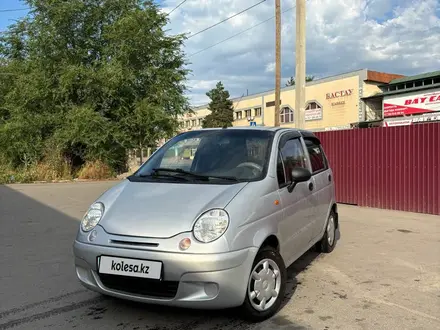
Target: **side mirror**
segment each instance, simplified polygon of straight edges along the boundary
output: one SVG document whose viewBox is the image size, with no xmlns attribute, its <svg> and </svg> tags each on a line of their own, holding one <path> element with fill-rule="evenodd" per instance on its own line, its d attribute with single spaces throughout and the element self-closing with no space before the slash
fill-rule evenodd
<svg viewBox="0 0 440 330">
<path fill-rule="evenodd" d="M 292 178 L 292 182 L 288 185 L 288 190 L 290 194 L 294 189 L 297 184 L 301 182 L 304 182 L 309 181 L 312 175 L 311 172 L 307 169 L 305 168 L 297 167 L 293 169 L 292 170 L 291 174 Z"/>
</svg>

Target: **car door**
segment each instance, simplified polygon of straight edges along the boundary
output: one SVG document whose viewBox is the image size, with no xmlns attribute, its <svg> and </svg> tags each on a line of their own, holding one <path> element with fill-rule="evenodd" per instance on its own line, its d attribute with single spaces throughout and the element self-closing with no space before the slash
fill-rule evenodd
<svg viewBox="0 0 440 330">
<path fill-rule="evenodd" d="M 308 168 L 308 164 L 305 151 L 302 143 L 300 137 L 293 135 L 291 137 L 287 136 L 281 137 L 278 148 L 277 176 L 278 180 L 280 201 L 283 208 L 283 219 L 280 223 L 280 234 L 286 260 L 288 264 L 300 255 L 304 253 L 308 247 L 311 238 L 312 232 L 311 224 L 313 223 L 314 212 L 311 200 L 312 193 L 309 189 L 309 185 L 311 181 L 307 182 L 298 183 L 292 192 L 289 192 L 287 188 L 291 180 L 291 172 L 293 168 L 298 167 Z"/>
<path fill-rule="evenodd" d="M 320 141 L 314 137 L 303 137 L 311 167 L 313 184 L 312 197 L 311 202 L 315 205 L 316 214 L 313 218 L 313 224 L 312 239 L 316 238 L 317 236 L 321 234 L 327 220 L 328 211 L 332 202 L 333 190 L 333 182 L 332 173 Z"/>
</svg>

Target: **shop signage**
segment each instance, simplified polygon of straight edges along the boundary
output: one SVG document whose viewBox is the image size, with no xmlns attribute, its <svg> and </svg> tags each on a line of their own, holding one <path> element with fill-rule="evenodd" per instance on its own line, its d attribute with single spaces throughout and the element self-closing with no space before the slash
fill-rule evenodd
<svg viewBox="0 0 440 330">
<path fill-rule="evenodd" d="M 306 109 L 305 112 L 305 119 L 306 121 L 321 120 L 322 118 L 322 108 L 319 108 L 315 109 Z"/>
<path fill-rule="evenodd" d="M 348 90 L 343 90 L 330 93 L 327 93 L 326 95 L 326 99 L 331 99 L 343 97 L 352 95 L 354 89 L 346 89 Z"/>
<path fill-rule="evenodd" d="M 429 92 L 415 92 L 402 94 L 394 96 L 388 96 L 384 97 L 383 105 L 384 113 L 384 117 L 391 117 L 407 115 L 419 114 L 435 112 L 440 111 L 440 87 Z"/>
<path fill-rule="evenodd" d="M 325 127 L 324 130 L 325 131 L 343 130 L 347 129 L 351 129 L 351 126 L 349 125 L 340 125 L 342 126 L 337 126 Z"/>
<path fill-rule="evenodd" d="M 416 116 L 409 118 L 400 119 L 394 120 L 388 120 L 384 122 L 384 126 L 387 127 L 401 126 L 410 125 L 415 123 L 419 123 L 434 122 L 440 121 L 440 111 L 439 113 L 420 116 Z"/>
<path fill-rule="evenodd" d="M 413 123 L 427 122 L 434 121 L 440 121 L 440 114 L 436 114 L 438 115 L 434 115 L 419 117 L 414 117 L 412 120 Z"/>
<path fill-rule="evenodd" d="M 398 120 L 388 121 L 384 122 L 384 126 L 387 127 L 402 126 L 411 125 L 412 123 L 412 119 L 401 119 L 403 120 Z"/>
</svg>

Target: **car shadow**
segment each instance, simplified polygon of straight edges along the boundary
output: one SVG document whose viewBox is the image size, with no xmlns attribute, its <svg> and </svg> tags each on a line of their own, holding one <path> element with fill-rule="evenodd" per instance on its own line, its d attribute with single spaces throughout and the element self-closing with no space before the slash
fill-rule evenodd
<svg viewBox="0 0 440 330">
<path fill-rule="evenodd" d="M 241 319 L 239 309 L 229 309 L 213 311 L 183 309 L 138 303 L 100 295 L 85 289 L 78 281 L 75 274 L 72 246 L 80 221 L 75 216 L 88 208 L 86 200 L 94 200 L 95 189 L 91 194 L 89 185 L 75 184 L 40 185 L 41 189 L 36 185 L 13 187 L 0 185 L 0 250 L 2 254 L 0 267 L 0 330 L 19 326 L 31 329 L 48 328 L 80 329 L 84 328 L 141 329 L 159 330 L 166 329 L 269 329 L 278 327 L 301 330 L 310 328 L 305 325 L 291 321 L 281 313 L 261 324 L 252 324 Z M 307 269 L 319 255 L 316 251 L 310 250 L 288 268 L 288 278 L 286 294 L 282 307 L 294 298 L 299 283 L 297 279 L 298 275 Z M 70 216 L 64 212 L 71 212 L 75 217 Z M 109 186 L 103 186 L 103 192 Z"/>
<path fill-rule="evenodd" d="M 315 247 L 313 247 L 310 249 L 291 265 L 287 269 L 287 278 L 285 298 L 284 299 L 280 309 L 282 309 L 294 298 L 297 288 L 301 283 L 297 278 L 300 274 L 308 269 L 312 264 L 321 254 L 317 251 Z"/>
</svg>

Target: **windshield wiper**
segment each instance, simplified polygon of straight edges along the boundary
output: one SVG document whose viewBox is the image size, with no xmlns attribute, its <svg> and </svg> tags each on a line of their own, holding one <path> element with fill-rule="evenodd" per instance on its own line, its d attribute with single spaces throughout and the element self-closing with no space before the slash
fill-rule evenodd
<svg viewBox="0 0 440 330">
<path fill-rule="evenodd" d="M 231 181 L 240 182 L 241 182 L 241 180 L 235 177 L 229 176 L 219 176 L 207 175 L 207 177 L 211 178 L 227 180 Z"/>
<path fill-rule="evenodd" d="M 196 178 L 201 179 L 207 180 L 208 178 L 205 176 L 190 172 L 181 169 L 175 168 L 176 169 L 170 168 L 155 168 L 154 167 L 153 172 L 157 174 L 159 172 L 169 172 L 182 174 L 189 175 Z M 177 177 L 175 176 L 174 176 L 172 177 Z"/>
<path fill-rule="evenodd" d="M 239 182 L 241 181 L 235 177 L 223 176 L 204 175 L 191 172 L 176 168 L 177 169 L 167 168 L 156 168 L 152 170 L 155 172 L 164 171 L 165 171 L 178 173 L 188 175 L 190 175 L 196 178 L 205 180 L 209 180 L 209 178 L 220 179 Z"/>
<path fill-rule="evenodd" d="M 188 181 L 188 179 L 180 176 L 171 175 L 163 174 L 159 174 L 155 172 L 152 174 L 139 174 L 138 176 L 142 178 L 153 177 L 163 177 L 177 179 L 181 180 Z"/>
</svg>

